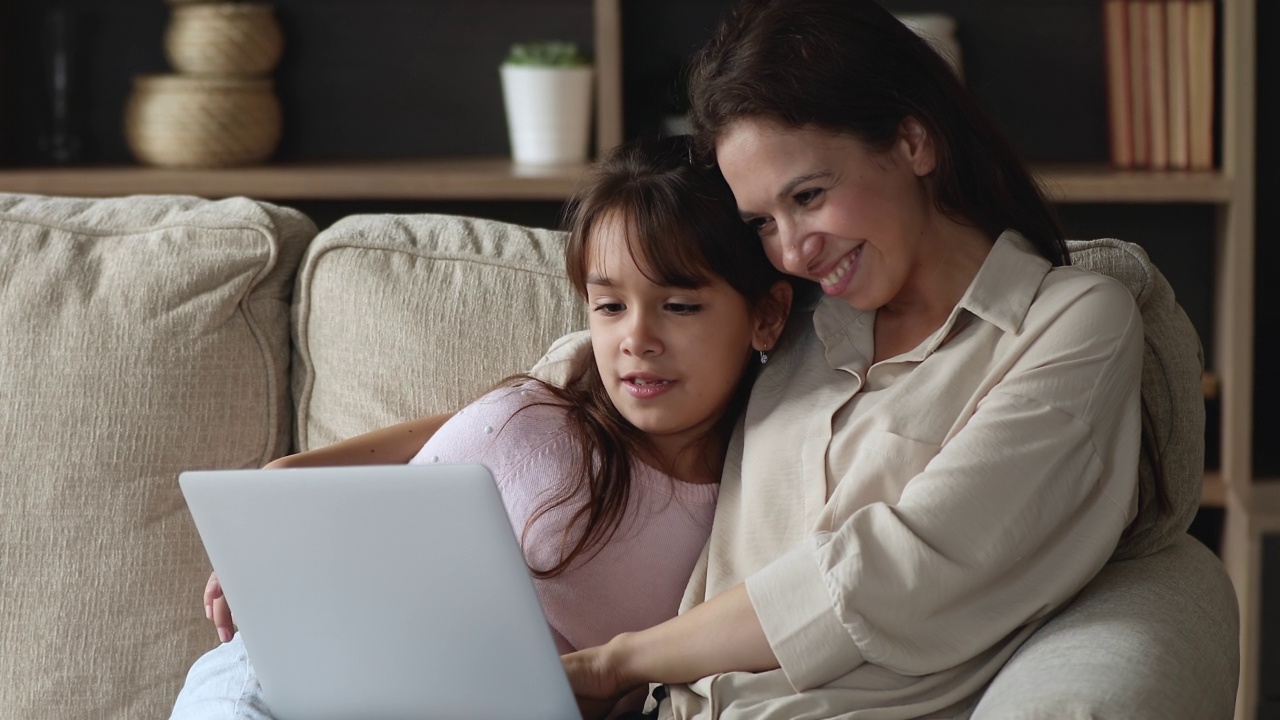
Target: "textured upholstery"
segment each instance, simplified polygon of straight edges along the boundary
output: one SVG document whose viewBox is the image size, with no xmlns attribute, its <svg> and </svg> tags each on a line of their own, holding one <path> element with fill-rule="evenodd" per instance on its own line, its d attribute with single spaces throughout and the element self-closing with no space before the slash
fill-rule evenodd
<svg viewBox="0 0 1280 720">
<path fill-rule="evenodd" d="M 1155 474 L 1150 455 L 1144 452 L 1139 471 L 1144 501 L 1131 533 L 1123 540 L 1114 557 L 1119 560 L 1138 557 L 1161 550 L 1185 534 L 1200 505 L 1204 471 L 1204 409 L 1202 383 L 1203 357 L 1199 337 L 1184 311 L 1178 306 L 1171 286 L 1138 245 L 1112 239 L 1069 242 L 1073 263 L 1120 280 L 1134 294 L 1143 320 L 1145 342 L 1141 392 L 1163 477 L 1173 511 L 1160 517 L 1154 500 Z"/>
<path fill-rule="evenodd" d="M 199 593 L 209 569 L 178 489 L 175 476 L 184 468 L 257 466 L 286 450 L 289 435 L 287 310 L 293 270 L 315 227 L 300 214 L 241 199 L 216 202 L 177 197 L 76 200 L 0 195 L 0 442 L 5 454 L 0 474 L 0 716 L 8 720 L 39 718 L 152 719 L 166 716 L 189 663 L 215 639 L 200 610 Z"/>
<path fill-rule="evenodd" d="M 1229 720 L 1233 715 L 1239 667 L 1237 602 L 1221 562 L 1195 540 L 1184 534 L 1167 547 L 1146 557 L 1109 563 L 1068 608 L 1030 637 L 991 683 L 972 716 L 972 720 Z"/>
<path fill-rule="evenodd" d="M 457 409 L 505 376 L 526 371 L 556 337 L 585 326 L 584 307 L 563 275 L 564 234 L 483 220 L 434 215 L 402 216 L 348 216 L 321 233 L 308 251 L 300 271 L 294 322 L 296 364 L 294 372 L 298 449 L 317 448 L 375 428 L 421 415 Z"/>
</svg>

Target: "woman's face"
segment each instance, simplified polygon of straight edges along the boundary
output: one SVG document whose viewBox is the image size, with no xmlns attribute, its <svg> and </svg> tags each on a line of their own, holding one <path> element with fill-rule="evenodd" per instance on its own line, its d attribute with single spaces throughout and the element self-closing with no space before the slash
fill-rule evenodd
<svg viewBox="0 0 1280 720">
<path fill-rule="evenodd" d="M 626 419 L 649 436 L 666 461 L 708 431 L 724 413 L 752 352 L 757 325 L 745 299 L 719 277 L 705 287 L 691 289 L 658 285 L 646 277 L 631 256 L 622 220 L 611 214 L 600 219 L 588 242 L 588 276 L 586 284 L 591 339 L 596 363 L 610 399 Z"/>
<path fill-rule="evenodd" d="M 901 297 L 918 274 L 922 248 L 934 210 L 921 178 L 934 168 L 933 150 L 922 127 L 912 119 L 904 122 L 898 138 L 888 152 L 874 152 L 853 136 L 814 129 L 787 128 L 770 121 L 750 119 L 737 121 L 724 132 L 716 146 L 716 157 L 745 220 L 757 229 L 771 262 L 783 272 L 817 282 L 827 295 L 841 298 L 860 310 L 876 310 Z"/>
</svg>

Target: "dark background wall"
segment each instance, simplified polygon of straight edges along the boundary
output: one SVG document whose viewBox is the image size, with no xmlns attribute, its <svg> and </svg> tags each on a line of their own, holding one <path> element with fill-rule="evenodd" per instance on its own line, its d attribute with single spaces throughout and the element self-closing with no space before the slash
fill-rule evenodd
<svg viewBox="0 0 1280 720">
<path fill-rule="evenodd" d="M 1280 410 L 1276 406 L 1280 398 L 1280 378 L 1270 371 L 1280 359 L 1280 292 L 1269 271 L 1280 265 L 1280 249 L 1274 240 L 1280 229 L 1280 208 L 1274 200 L 1274 193 L 1280 190 L 1280 174 L 1276 161 L 1280 159 L 1280 143 L 1272 130 L 1280 121 L 1280 114 L 1270 100 L 1280 88 L 1280 47 L 1266 40 L 1280 27 L 1280 2 L 1258 2 L 1258 90 L 1259 104 L 1257 141 L 1258 197 L 1256 267 L 1257 288 L 1256 321 L 1254 444 L 1256 473 L 1274 478 L 1280 476 Z M 1262 653 L 1260 669 L 1260 689 L 1259 720 L 1280 720 L 1280 536 L 1268 536 L 1263 548 Z"/>
<path fill-rule="evenodd" d="M 276 158 L 286 161 L 507 154 L 497 67 L 512 41 L 554 37 L 575 40 L 591 52 L 591 0 L 276 0 L 275 4 L 288 46 L 275 76 L 285 111 L 285 134 Z M 945 11 L 957 18 L 968 85 L 1032 162 L 1105 161 L 1108 156 L 1100 0 L 884 0 L 889 9 L 901 12 Z M 130 163 L 123 137 L 122 109 L 134 75 L 167 71 L 161 43 L 169 11 L 161 0 L 0 0 L 0 165 L 44 165 L 39 136 L 48 126 L 48 18 L 53 8 L 64 8 L 75 20 L 75 130 L 84 138 L 87 163 Z M 1213 207 L 1195 204 L 1153 205 L 1065 205 L 1059 210 L 1072 237 L 1113 236 L 1141 243 L 1168 277 L 1210 351 L 1212 332 Z M 680 69 L 729 3 L 724 0 L 632 0 L 623 3 L 626 134 L 657 132 L 666 117 L 684 111 Z M 1280 230 L 1280 210 L 1268 200 L 1280 181 L 1274 168 L 1280 149 L 1269 129 L 1279 118 L 1265 105 L 1258 116 L 1258 271 L 1255 466 L 1260 476 L 1280 477 L 1279 378 L 1266 370 L 1280 358 L 1280 303 L 1267 271 L 1280 261 L 1280 249 L 1269 240 Z M 348 214 L 360 212 L 451 212 L 543 226 L 556 226 L 561 205 L 545 202 L 286 202 L 311 215 L 322 228 Z M 1261 718 L 1280 717 L 1280 626 L 1266 623 Z M 1276 47 L 1259 42 L 1258 96 L 1267 99 L 1277 87 Z M 1267 544 L 1265 605 L 1280 606 L 1280 542 Z M 1280 3 L 1257 0 L 1260 39 L 1280 29 Z M 1218 517 L 1206 510 L 1197 521 L 1196 533 L 1209 545 L 1217 544 Z M 1209 455 L 1216 455 L 1216 426 L 1208 431 Z"/>
</svg>

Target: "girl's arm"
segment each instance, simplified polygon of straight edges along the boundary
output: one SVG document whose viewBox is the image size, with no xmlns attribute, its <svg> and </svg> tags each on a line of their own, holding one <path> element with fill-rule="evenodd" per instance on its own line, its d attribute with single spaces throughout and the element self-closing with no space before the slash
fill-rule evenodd
<svg viewBox="0 0 1280 720">
<path fill-rule="evenodd" d="M 562 659 L 572 687 L 580 698 L 595 699 L 612 698 L 649 682 L 672 684 L 693 682 L 704 677 L 730 671 L 760 672 L 779 668 L 780 664 L 768 642 L 744 584 L 740 584 L 668 621 L 646 630 L 619 635 L 607 644 L 566 655 Z"/>
<path fill-rule="evenodd" d="M 453 414 L 439 414 L 426 416 L 370 432 L 324 447 L 279 458 L 268 463 L 265 467 L 275 469 L 287 468 L 408 463 Z M 227 643 L 235 630 L 232 615 L 215 572 L 210 576 L 203 594 L 206 617 L 213 622 L 220 640 Z"/>
<path fill-rule="evenodd" d="M 390 464 L 404 464 L 413 458 L 422 447 L 453 414 L 439 414 L 426 416 L 350 438 L 328 446 L 279 458 L 267 464 L 266 468 L 279 468 Z"/>
</svg>

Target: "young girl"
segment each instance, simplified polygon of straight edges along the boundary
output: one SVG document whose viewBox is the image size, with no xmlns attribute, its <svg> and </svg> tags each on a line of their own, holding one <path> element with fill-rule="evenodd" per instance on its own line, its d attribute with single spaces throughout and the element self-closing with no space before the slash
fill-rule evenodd
<svg viewBox="0 0 1280 720">
<path fill-rule="evenodd" d="M 572 202 L 565 268 L 577 292 L 589 304 L 592 353 L 575 362 L 562 389 L 521 375 L 457 413 L 412 457 L 412 463 L 481 462 L 491 469 L 520 540 L 550 627 L 562 653 L 599 645 L 622 633 L 645 629 L 674 616 L 690 574 L 708 536 L 727 440 L 745 402 L 757 369 L 777 343 L 790 308 L 792 288 L 770 264 L 757 240 L 741 219 L 719 171 L 693 166 L 685 137 L 620 147 L 601 162 Z M 196 662 L 174 707 L 174 719 L 214 717 L 270 718 L 239 636 Z M 344 443 L 351 457 L 387 457 L 386 429 Z M 280 465 L 302 465 L 341 460 L 332 450 L 298 455 Z M 221 591 L 212 577 L 205 607 L 211 617 Z M 229 626 L 229 616 L 219 619 L 220 637 Z"/>
</svg>

